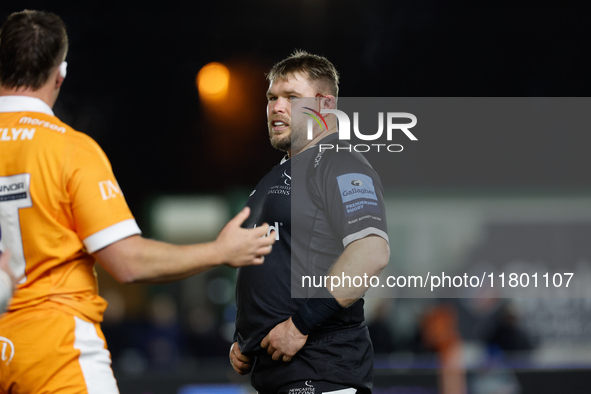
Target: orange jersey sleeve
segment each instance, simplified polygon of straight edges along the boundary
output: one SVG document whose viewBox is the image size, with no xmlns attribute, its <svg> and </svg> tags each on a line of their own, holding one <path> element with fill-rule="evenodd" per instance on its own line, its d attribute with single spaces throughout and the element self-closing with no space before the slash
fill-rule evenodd
<svg viewBox="0 0 591 394">
<path fill-rule="evenodd" d="M 88 136 L 78 133 L 67 148 L 69 157 L 68 192 L 72 202 L 72 211 L 76 232 L 82 240 L 87 249 L 87 252 L 92 253 L 116 241 L 128 236 L 130 232 L 137 233 L 137 226 L 128 208 L 120 188 L 111 169 L 111 166 L 106 156 L 99 146 Z"/>
</svg>

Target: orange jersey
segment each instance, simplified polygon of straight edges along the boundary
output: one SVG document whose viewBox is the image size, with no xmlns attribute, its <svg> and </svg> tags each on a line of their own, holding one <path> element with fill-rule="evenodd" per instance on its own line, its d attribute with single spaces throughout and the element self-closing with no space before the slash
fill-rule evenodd
<svg viewBox="0 0 591 394">
<path fill-rule="evenodd" d="M 99 296 L 92 253 L 110 244 L 140 232 L 117 183 L 107 157 L 95 141 L 85 134 L 76 131 L 59 120 L 45 103 L 35 98 L 16 96 L 2 96 L 0 100 L 0 250 L 10 250 L 11 256 L 10 264 L 16 276 L 24 275 L 9 307 L 12 311 L 50 301 L 94 321 L 101 321 L 107 303 Z"/>
</svg>

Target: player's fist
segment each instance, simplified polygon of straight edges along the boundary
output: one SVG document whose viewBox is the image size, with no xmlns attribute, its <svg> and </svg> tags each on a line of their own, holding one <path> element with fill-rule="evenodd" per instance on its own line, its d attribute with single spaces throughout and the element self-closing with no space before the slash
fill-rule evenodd
<svg viewBox="0 0 591 394">
<path fill-rule="evenodd" d="M 272 356 L 273 360 L 277 361 L 281 360 L 288 363 L 292 358 L 306 343 L 308 336 L 301 333 L 294 325 L 291 318 L 275 326 L 261 342 L 261 347 L 267 349 L 267 353 Z"/>
<path fill-rule="evenodd" d="M 243 355 L 241 352 L 237 342 L 234 342 L 231 347 L 229 356 L 231 365 L 236 372 L 241 375 L 249 374 L 252 368 L 252 365 L 250 357 Z"/>
</svg>

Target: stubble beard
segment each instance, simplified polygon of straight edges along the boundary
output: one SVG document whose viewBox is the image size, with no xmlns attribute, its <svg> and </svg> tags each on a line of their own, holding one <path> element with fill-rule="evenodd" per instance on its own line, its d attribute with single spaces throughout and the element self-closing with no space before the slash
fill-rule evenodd
<svg viewBox="0 0 591 394">
<path fill-rule="evenodd" d="M 302 125 L 291 124 L 290 129 L 290 134 L 288 138 L 274 139 L 272 130 L 270 130 L 270 141 L 272 146 L 276 149 L 280 151 L 286 152 L 291 151 L 299 152 L 306 144 L 308 142 L 306 138 L 307 127 L 301 126 Z"/>
<path fill-rule="evenodd" d="M 283 152 L 287 152 L 291 150 L 291 137 L 289 138 L 277 139 L 273 138 L 274 136 L 271 130 L 270 138 L 270 142 L 273 148 Z"/>
</svg>

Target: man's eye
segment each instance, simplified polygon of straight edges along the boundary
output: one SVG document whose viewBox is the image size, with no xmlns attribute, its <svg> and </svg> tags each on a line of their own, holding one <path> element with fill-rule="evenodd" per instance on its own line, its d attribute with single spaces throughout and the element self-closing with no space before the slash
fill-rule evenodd
<svg viewBox="0 0 591 394">
<path fill-rule="evenodd" d="M 268 101 L 274 101 L 278 98 L 275 97 L 268 97 Z"/>
<path fill-rule="evenodd" d="M 289 96 L 290 101 L 291 100 L 300 98 L 299 97 L 295 96 Z"/>
</svg>

